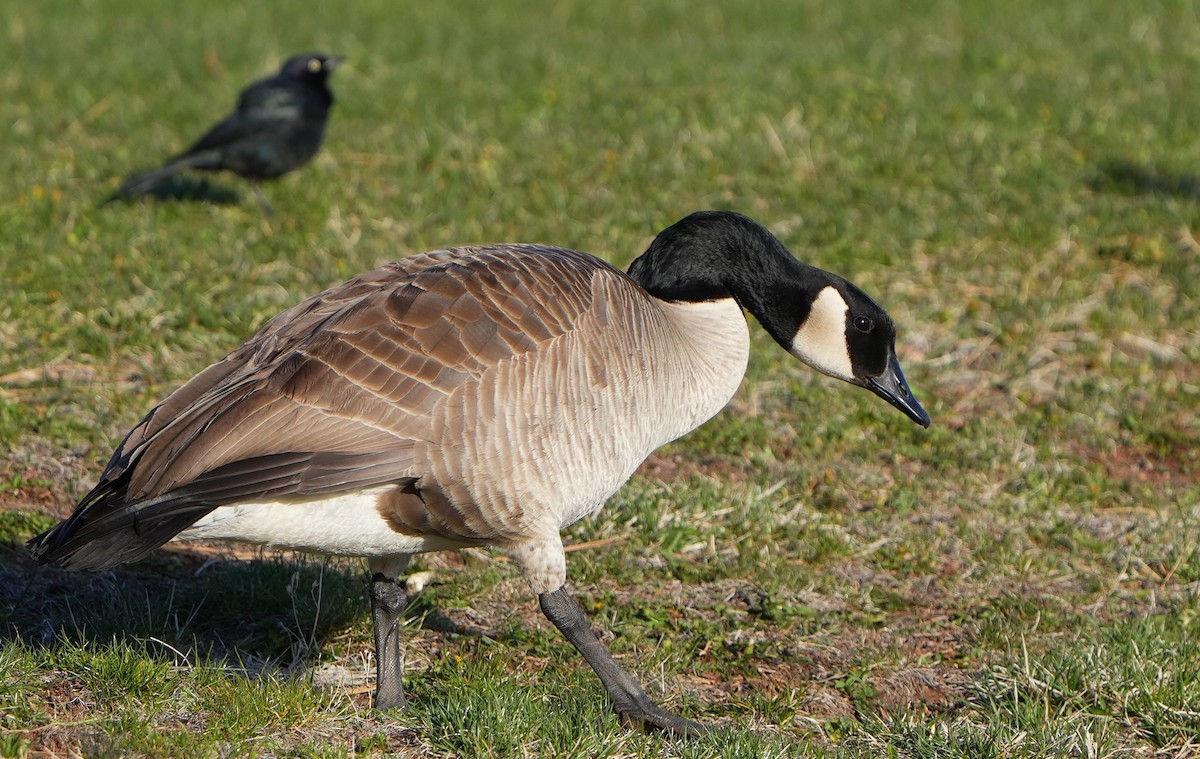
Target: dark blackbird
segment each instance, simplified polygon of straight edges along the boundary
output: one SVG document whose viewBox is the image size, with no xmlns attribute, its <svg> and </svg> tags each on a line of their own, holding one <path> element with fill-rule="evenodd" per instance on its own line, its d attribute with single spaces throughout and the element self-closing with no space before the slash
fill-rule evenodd
<svg viewBox="0 0 1200 759">
<path fill-rule="evenodd" d="M 334 99 L 326 84 L 328 76 L 342 59 L 339 55 L 304 54 L 289 58 L 274 76 L 253 83 L 242 92 L 235 111 L 213 127 L 191 147 L 155 170 L 130 177 L 115 193 L 114 198 L 127 198 L 147 193 L 171 176 L 185 169 L 209 171 L 227 170 L 250 180 L 254 192 L 267 213 L 273 210 L 259 187 L 260 180 L 277 178 L 304 165 L 316 154 L 322 142 L 329 111 Z"/>
</svg>

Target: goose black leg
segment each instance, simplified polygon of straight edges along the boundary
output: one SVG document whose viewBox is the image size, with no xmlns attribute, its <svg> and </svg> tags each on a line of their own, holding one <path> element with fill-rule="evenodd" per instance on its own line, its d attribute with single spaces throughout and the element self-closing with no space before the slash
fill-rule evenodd
<svg viewBox="0 0 1200 759">
<path fill-rule="evenodd" d="M 403 585 L 381 573 L 376 573 L 372 576 L 370 594 L 375 637 L 377 677 L 374 707 L 381 711 L 404 708 L 406 704 L 402 680 L 403 671 L 401 641 L 401 618 L 409 599 Z"/>
<path fill-rule="evenodd" d="M 607 691 L 617 714 L 625 725 L 650 731 L 658 729 L 685 736 L 707 733 L 711 728 L 670 713 L 654 704 L 636 679 L 619 664 L 594 634 L 582 610 L 566 585 L 554 591 L 540 594 L 539 601 L 542 612 L 580 652 L 599 677 Z"/>
</svg>

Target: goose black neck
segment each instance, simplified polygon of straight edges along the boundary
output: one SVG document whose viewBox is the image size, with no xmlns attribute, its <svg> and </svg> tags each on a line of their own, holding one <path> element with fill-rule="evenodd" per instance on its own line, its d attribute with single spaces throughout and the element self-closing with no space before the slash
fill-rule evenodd
<svg viewBox="0 0 1200 759">
<path fill-rule="evenodd" d="M 832 275 L 797 260 L 769 230 L 744 215 L 725 211 L 703 211 L 691 214 L 662 231 L 643 254 L 632 263 L 628 271 L 630 276 L 653 297 L 674 302 L 701 302 L 733 297 L 742 307 L 751 312 L 765 329 L 782 344 L 787 345 L 807 315 L 816 293 L 833 280 Z"/>
</svg>

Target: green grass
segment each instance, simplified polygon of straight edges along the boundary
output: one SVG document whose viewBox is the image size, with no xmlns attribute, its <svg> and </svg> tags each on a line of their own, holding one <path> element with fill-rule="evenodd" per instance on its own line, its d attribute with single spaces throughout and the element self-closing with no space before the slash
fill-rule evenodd
<svg viewBox="0 0 1200 759">
<path fill-rule="evenodd" d="M 219 2 L 193 6 L 52 0 L 0 8 L 0 35 L 12 59 L 0 78 L 5 148 L 0 155 L 0 569 L 0 755 L 543 756 L 1187 756 L 1200 746 L 1196 584 L 1200 579 L 1200 246 L 1193 237 L 1200 194 L 1199 18 L 1189 2 L 801 2 L 500 4 Z M 614 651 L 670 709 L 730 728 L 720 737 L 678 743 L 625 731 L 609 713 L 596 678 L 543 618 L 506 560 L 479 552 L 424 559 L 437 575 L 409 616 L 409 713 L 382 717 L 369 710 L 371 636 L 360 565 L 265 555 L 246 562 L 178 549 L 100 576 L 34 570 L 20 546 L 84 494 L 115 444 L 152 404 L 294 301 L 383 261 L 454 243 L 527 240 L 584 248 L 626 265 L 665 224 L 707 206 L 741 210 L 770 226 L 802 258 L 852 277 L 897 318 L 901 361 L 936 426 L 923 432 L 869 394 L 813 375 L 757 334 L 748 378 L 726 414 L 662 451 L 602 512 L 568 530 L 571 582 Z M 245 185 L 227 176 L 208 180 L 220 203 L 143 201 L 100 207 L 122 177 L 179 150 L 232 104 L 238 88 L 306 48 L 347 54 L 332 83 L 338 99 L 324 152 L 310 167 L 265 188 L 278 213 L 265 219 Z"/>
</svg>

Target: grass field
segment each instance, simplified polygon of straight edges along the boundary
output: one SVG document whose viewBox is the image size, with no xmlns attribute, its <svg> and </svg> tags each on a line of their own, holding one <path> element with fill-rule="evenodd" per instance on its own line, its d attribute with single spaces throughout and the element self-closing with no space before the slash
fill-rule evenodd
<svg viewBox="0 0 1200 759">
<path fill-rule="evenodd" d="M 1192 2 L 882 2 L 797 0 L 507 3 L 314 3 L 216 0 L 203 4 L 49 0 L 0 6 L 0 37 L 10 57 L 0 79 L 0 566 L 0 755 L 604 757 L 1179 757 L 1200 755 L 1200 245 L 1193 236 L 1200 202 L 1200 19 Z M 660 229 L 694 209 L 738 209 L 769 225 L 800 258 L 850 276 L 894 314 L 907 378 L 935 420 L 925 432 L 872 396 L 798 366 L 757 329 L 749 376 L 726 413 L 658 453 L 598 517 L 569 529 L 571 582 L 615 653 L 668 708 L 729 728 L 723 735 L 679 743 L 625 731 L 611 715 L 593 673 L 548 623 L 507 561 L 485 552 L 425 556 L 433 580 L 410 615 L 406 715 L 371 712 L 371 636 L 361 564 L 209 546 L 173 547 L 119 571 L 93 575 L 34 569 L 22 543 L 66 514 L 95 479 L 116 442 L 155 402 L 289 304 L 376 264 L 434 247 L 467 242 L 538 241 L 585 249 L 626 265 Z M 349 56 L 331 82 L 338 98 L 324 151 L 310 167 L 265 188 L 278 213 L 265 218 L 244 182 L 218 175 L 196 191 L 207 199 L 99 205 L 124 177 L 184 147 L 284 56 L 312 48 Z"/>
</svg>

